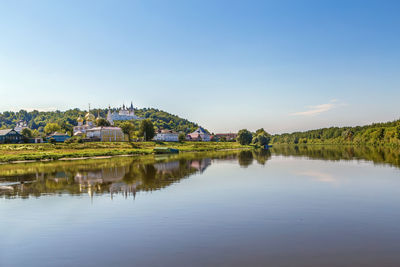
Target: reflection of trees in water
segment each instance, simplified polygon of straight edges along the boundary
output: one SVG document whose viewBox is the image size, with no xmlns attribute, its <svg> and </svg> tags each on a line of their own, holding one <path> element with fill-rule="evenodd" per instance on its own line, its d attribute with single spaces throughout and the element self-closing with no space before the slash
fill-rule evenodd
<svg viewBox="0 0 400 267">
<path fill-rule="evenodd" d="M 262 165 L 265 165 L 267 161 L 271 158 L 271 154 L 270 150 L 260 149 L 256 149 L 258 150 L 253 150 L 253 155 L 257 162 Z"/>
<path fill-rule="evenodd" d="M 119 193 L 135 195 L 136 191 L 147 191 L 158 190 L 193 174 L 199 172 L 203 172 L 211 163 L 211 159 L 204 154 L 194 156 L 188 153 L 189 159 L 183 157 L 175 158 L 167 158 L 157 161 L 148 159 L 144 161 L 137 158 L 115 158 L 97 162 L 78 162 L 74 165 L 69 162 L 65 165 L 60 162 L 56 164 L 48 164 L 49 169 L 43 168 L 43 163 L 37 164 L 36 167 L 30 165 L 23 174 L 17 175 L 23 171 L 16 169 L 0 168 L 0 195 L 7 197 L 17 197 L 26 198 L 30 196 L 39 196 L 43 194 L 60 194 L 64 193 L 73 194 L 83 194 L 87 193 L 91 196 L 98 193 L 109 193 L 114 194 Z M 8 182 L 12 183 L 12 185 L 4 184 Z"/>
<path fill-rule="evenodd" d="M 138 164 L 131 167 L 129 172 L 124 176 L 123 181 L 128 184 L 141 182 L 138 186 L 138 190 L 149 191 L 158 190 L 189 176 L 195 173 L 204 171 L 211 163 L 211 159 L 207 158 L 202 159 L 192 160 L 179 159 L 175 161 L 143 164 Z"/>
<path fill-rule="evenodd" d="M 343 160 L 354 160 L 354 159 L 371 161 L 377 164 L 388 164 L 393 166 L 400 167 L 400 148 L 366 146 L 362 147 L 350 146 L 320 146 L 316 145 L 302 146 L 285 146 L 275 146 L 271 149 L 274 154 L 288 156 L 305 156 L 312 159 L 330 160 L 334 161 Z"/>
<path fill-rule="evenodd" d="M 271 151 L 261 149 L 257 150 L 230 151 L 207 153 L 187 153 L 169 157 L 158 158 L 146 157 L 142 158 L 124 157 L 100 160 L 73 161 L 65 162 L 59 161 L 44 163 L 0 165 L 0 196 L 26 198 L 30 196 L 38 197 L 44 194 L 58 194 L 67 193 L 72 195 L 87 194 L 91 195 L 95 194 L 110 193 L 134 194 L 138 191 L 152 191 L 164 188 L 196 173 L 201 173 L 211 165 L 213 159 L 227 160 L 232 161 L 236 159 L 241 167 L 247 167 L 255 162 L 264 165 L 271 158 Z M 333 160 L 343 160 L 362 159 L 371 161 L 375 163 L 387 163 L 393 166 L 400 167 L 400 156 L 399 149 L 377 147 L 297 146 L 274 146 L 272 151 L 274 155 L 295 156 L 305 156 L 312 159 Z"/>
<path fill-rule="evenodd" d="M 240 153 L 238 155 L 238 162 L 240 166 L 245 168 L 252 164 L 253 162 L 253 155 L 252 151 L 244 150 L 245 151 L 240 151 Z"/>
<path fill-rule="evenodd" d="M 267 161 L 271 158 L 271 153 L 269 150 L 261 149 L 256 149 L 254 150 L 247 150 L 241 151 L 238 155 L 238 162 L 241 167 L 245 167 L 245 168 L 252 164 L 254 159 L 256 160 L 258 164 L 263 165 L 265 165 Z"/>
</svg>

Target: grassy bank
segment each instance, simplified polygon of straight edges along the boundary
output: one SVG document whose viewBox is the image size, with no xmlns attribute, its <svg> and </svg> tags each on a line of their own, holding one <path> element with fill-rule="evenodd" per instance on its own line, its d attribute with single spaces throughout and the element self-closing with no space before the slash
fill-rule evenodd
<svg viewBox="0 0 400 267">
<path fill-rule="evenodd" d="M 50 160 L 66 158 L 76 158 L 89 157 L 106 156 L 152 154 L 154 147 L 169 147 L 178 149 L 184 152 L 190 152 L 213 151 L 229 149 L 233 149 L 248 148 L 235 142 L 195 142 L 173 143 L 165 143 L 145 142 L 129 143 L 125 142 L 105 143 L 96 142 L 90 143 L 77 144 L 79 143 L 67 144 L 10 144 L 0 145 L 0 162 L 5 162 L 31 160 Z"/>
</svg>

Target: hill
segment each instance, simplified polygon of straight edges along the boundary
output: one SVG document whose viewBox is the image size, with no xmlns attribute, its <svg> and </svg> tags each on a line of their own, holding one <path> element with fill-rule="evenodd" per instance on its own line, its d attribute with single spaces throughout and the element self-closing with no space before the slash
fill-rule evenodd
<svg viewBox="0 0 400 267">
<path fill-rule="evenodd" d="M 375 123 L 370 125 L 351 127 L 334 127 L 312 130 L 301 132 L 287 133 L 273 136 L 271 142 L 277 144 L 343 144 L 366 145 L 387 145 L 400 146 L 400 120 L 383 123 Z"/>
<path fill-rule="evenodd" d="M 24 110 L 17 112 L 6 111 L 0 114 L 0 129 L 15 127 L 17 122 L 20 120 L 26 121 L 29 128 L 42 132 L 47 123 L 58 123 L 64 131 L 71 133 L 73 126 L 77 126 L 77 119 L 79 116 L 84 117 L 87 112 L 79 109 L 73 109 L 65 111 L 52 111 L 46 112 L 33 110 L 35 111 L 28 112 Z M 169 129 L 177 131 L 181 131 L 188 133 L 195 130 L 198 126 L 197 124 L 164 111 L 152 108 L 144 108 L 142 109 L 135 109 L 135 114 L 141 118 L 150 119 L 158 129 Z M 97 117 L 99 115 L 105 119 L 109 109 L 94 109 L 90 112 Z M 139 121 L 133 122 L 138 126 Z"/>
</svg>

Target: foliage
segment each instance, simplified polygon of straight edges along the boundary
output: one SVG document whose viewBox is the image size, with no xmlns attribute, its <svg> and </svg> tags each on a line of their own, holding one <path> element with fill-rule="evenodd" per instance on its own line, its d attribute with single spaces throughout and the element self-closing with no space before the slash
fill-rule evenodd
<svg viewBox="0 0 400 267">
<path fill-rule="evenodd" d="M 262 128 L 261 128 L 257 130 L 255 134 L 257 135 L 255 136 L 263 134 L 268 136 L 269 134 Z"/>
<path fill-rule="evenodd" d="M 148 119 L 141 121 L 139 131 L 139 135 L 140 137 L 144 137 L 145 141 L 147 141 L 152 140 L 155 135 L 155 131 L 153 123 Z"/>
<path fill-rule="evenodd" d="M 268 135 L 264 133 L 261 133 L 259 134 L 253 138 L 252 143 L 256 145 L 264 147 L 265 146 L 269 144 L 271 137 Z"/>
<path fill-rule="evenodd" d="M 61 130 L 61 127 L 56 123 L 48 123 L 44 128 L 44 132 L 47 134 L 53 133 Z"/>
<path fill-rule="evenodd" d="M 28 128 L 23 128 L 25 129 L 22 129 L 21 133 L 24 138 L 32 138 L 33 136 L 33 135 L 32 131 Z"/>
<path fill-rule="evenodd" d="M 46 125 L 50 123 L 55 123 L 59 125 L 62 131 L 70 133 L 73 129 L 73 126 L 77 126 L 77 120 L 79 116 L 84 117 L 87 112 L 76 108 L 65 111 L 51 111 L 45 112 L 36 110 L 29 112 L 22 110 L 18 112 L 6 111 L 2 113 L 0 111 L 0 129 L 10 128 L 14 128 L 19 120 L 22 120 L 27 122 L 29 128 L 33 130 L 38 130 L 39 132 L 43 132 Z M 145 108 L 143 109 L 135 109 L 135 114 L 140 117 L 146 119 L 150 119 L 156 129 L 169 129 L 178 132 L 190 133 L 199 127 L 199 125 L 177 116 L 164 111 L 152 108 Z M 109 109 L 94 109 L 90 111 L 94 114 L 99 114 L 100 117 L 105 118 Z M 138 130 L 140 122 L 140 120 L 132 121 Z M 112 111 L 116 111 L 118 109 L 112 109 Z"/>
<path fill-rule="evenodd" d="M 335 127 L 319 129 L 302 132 L 298 132 L 275 135 L 272 137 L 271 142 L 275 144 L 341 144 L 364 145 L 371 145 L 376 146 L 381 145 L 400 146 L 400 120 L 383 123 L 377 123 L 365 126 L 347 127 Z"/>
<path fill-rule="evenodd" d="M 184 133 L 180 133 L 178 136 L 178 141 L 180 142 L 184 142 L 186 139 L 186 135 Z"/>
<path fill-rule="evenodd" d="M 127 121 L 122 123 L 118 126 L 122 129 L 123 133 L 127 135 L 128 136 L 128 140 L 131 141 L 131 136 L 133 132 L 135 129 L 135 127 L 131 122 Z"/>
<path fill-rule="evenodd" d="M 106 119 L 102 118 L 98 118 L 96 121 L 96 125 L 100 127 L 102 127 L 100 126 L 106 127 L 110 126 L 110 124 Z"/>
<path fill-rule="evenodd" d="M 252 133 L 250 132 L 246 129 L 243 129 L 238 132 L 237 141 L 242 145 L 249 145 L 252 141 Z"/>
<path fill-rule="evenodd" d="M 397 139 L 399 139 L 400 141 L 400 126 L 397 126 L 396 129 L 396 133 Z"/>
<path fill-rule="evenodd" d="M 257 130 L 253 138 L 252 142 L 254 145 L 263 147 L 269 144 L 271 140 L 271 135 L 266 132 L 263 128 Z"/>
</svg>

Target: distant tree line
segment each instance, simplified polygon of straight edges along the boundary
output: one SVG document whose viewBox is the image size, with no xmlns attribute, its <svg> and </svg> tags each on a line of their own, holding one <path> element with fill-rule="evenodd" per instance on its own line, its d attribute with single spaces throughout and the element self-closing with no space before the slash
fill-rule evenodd
<svg viewBox="0 0 400 267">
<path fill-rule="evenodd" d="M 383 123 L 376 123 L 364 126 L 348 127 L 333 127 L 307 131 L 281 134 L 272 136 L 271 142 L 275 144 L 340 144 L 363 145 L 387 145 L 400 146 L 400 120 Z"/>
</svg>

